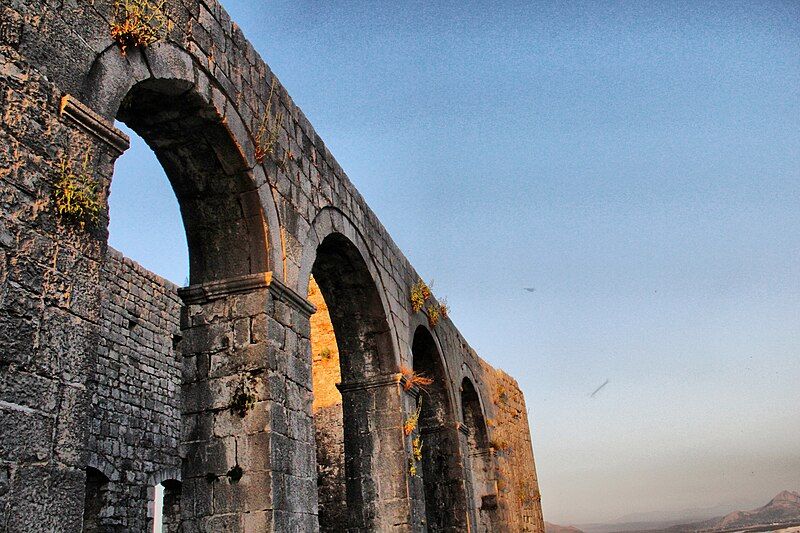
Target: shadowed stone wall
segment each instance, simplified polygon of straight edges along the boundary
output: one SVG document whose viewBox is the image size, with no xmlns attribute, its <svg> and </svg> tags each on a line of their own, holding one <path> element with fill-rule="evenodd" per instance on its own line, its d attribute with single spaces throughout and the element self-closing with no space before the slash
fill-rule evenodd
<svg viewBox="0 0 800 533">
<path fill-rule="evenodd" d="M 110 481 L 103 497 L 100 524 L 109 531 L 145 531 L 151 521 L 147 511 L 154 485 L 168 479 L 180 479 L 181 462 L 179 457 L 181 362 L 177 348 L 180 338 L 179 322 L 181 305 L 176 286 L 149 272 L 110 248 L 102 269 L 101 327 L 96 370 L 90 377 L 91 405 L 88 445 L 88 464 L 102 472 Z"/>
<path fill-rule="evenodd" d="M 419 325 L 429 330 L 440 359 L 441 384 L 451 406 L 449 428 L 462 434 L 458 387 L 466 376 L 474 383 L 486 419 L 509 431 L 527 435 L 524 405 L 517 389 L 508 406 L 495 402 L 497 375 L 478 357 L 448 318 L 431 329 L 424 312 L 413 312 L 407 295 L 419 277 L 303 114 L 219 3 L 213 0 L 168 0 L 163 6 L 171 24 L 156 43 L 122 53 L 111 37 L 114 2 L 54 2 L 35 0 L 0 0 L 0 436 L 0 524 L 10 531 L 77 532 L 83 528 L 88 468 L 95 468 L 109 479 L 90 485 L 91 493 L 117 499 L 121 508 L 100 516 L 121 527 L 137 528 L 147 516 L 140 506 L 162 467 L 175 465 L 174 445 L 182 458 L 180 515 L 192 531 L 314 531 L 317 527 L 317 468 L 311 368 L 312 352 L 308 281 L 312 272 L 319 278 L 336 331 L 342 372 L 344 427 L 348 496 L 358 509 L 356 530 L 417 531 L 425 526 L 425 483 L 410 472 L 411 446 L 401 427 L 416 408 L 415 395 L 404 393 L 399 368 L 413 366 L 412 343 Z M 133 128 L 156 151 L 181 205 L 189 245 L 191 286 L 180 291 L 181 379 L 181 415 L 152 403 L 131 404 L 139 393 L 160 394 L 170 371 L 159 368 L 157 354 L 172 348 L 174 330 L 161 339 L 154 330 L 172 330 L 174 319 L 150 329 L 156 299 L 164 298 L 165 310 L 177 304 L 173 292 L 134 284 L 112 296 L 104 295 L 103 271 L 120 258 L 107 261 L 107 195 L 116 158 L 128 147 L 127 138 L 112 125 L 117 117 Z M 497 477 L 498 532 L 542 528 L 530 441 L 523 437 L 509 445 L 514 455 L 491 454 L 486 469 L 506 468 Z M 98 218 L 81 227 L 57 213 L 53 193 L 64 168 L 84 174 L 97 186 Z M 447 469 L 455 485 L 472 482 L 455 470 L 469 468 L 464 437 L 457 437 L 462 464 Z M 282 118 L 269 123 L 277 141 L 263 157 L 260 127 L 269 116 Z M 452 492 L 462 509 L 477 499 L 469 486 Z M 105 322 L 115 298 L 127 304 L 112 313 L 123 322 L 109 326 Z M 131 422 L 126 429 L 115 421 L 118 413 L 102 409 L 116 404 Z M 146 440 L 146 420 L 162 429 L 162 439 Z M 122 368 L 147 377 L 137 384 Z M 125 362 L 114 377 L 114 357 Z M 135 268 L 137 279 L 153 279 Z M 180 444 L 172 441 L 180 424 Z"/>
</svg>

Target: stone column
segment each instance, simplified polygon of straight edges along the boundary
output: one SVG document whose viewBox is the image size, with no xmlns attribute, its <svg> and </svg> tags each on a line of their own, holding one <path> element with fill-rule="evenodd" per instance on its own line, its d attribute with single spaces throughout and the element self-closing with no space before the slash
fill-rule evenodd
<svg viewBox="0 0 800 533">
<path fill-rule="evenodd" d="M 184 370 L 183 399 L 183 501 L 181 507 L 185 524 L 192 530 L 209 532 L 312 531 L 316 528 L 316 478 L 311 410 L 311 389 L 310 364 L 300 353 L 300 336 L 291 328 L 300 329 L 314 308 L 277 281 L 268 272 L 191 286 L 179 291 L 186 304 L 182 315 Z"/>
<path fill-rule="evenodd" d="M 479 477 L 475 470 L 479 465 L 473 459 L 470 444 L 470 430 L 464 423 L 458 423 L 459 437 L 459 446 L 462 451 L 463 463 L 463 468 L 465 473 L 466 489 L 466 497 L 468 512 L 468 518 L 470 526 L 470 531 L 480 531 L 478 524 L 478 504 L 476 495 L 479 490 L 476 486 L 476 482 Z"/>
<path fill-rule="evenodd" d="M 499 507 L 497 480 L 496 458 L 492 447 L 482 449 L 472 449 L 470 453 L 471 474 L 477 519 L 477 526 L 476 531 L 481 532 L 501 531 L 503 527 L 507 527 L 507 523 L 503 521 L 503 514 Z"/>
<path fill-rule="evenodd" d="M 399 374 L 377 376 L 357 382 L 342 383 L 337 385 L 342 394 L 344 419 L 345 464 L 347 499 L 350 518 L 349 531 L 412 531 L 412 510 L 414 505 L 409 476 L 408 454 L 402 428 L 405 415 L 408 411 L 401 381 L 403 377 Z"/>
<path fill-rule="evenodd" d="M 424 445 L 423 454 L 424 472 L 433 474 L 434 480 L 425 480 L 426 500 L 427 508 L 435 507 L 434 513 L 442 521 L 435 526 L 437 531 L 459 532 L 468 531 L 470 523 L 469 516 L 468 492 L 465 474 L 464 461 L 461 451 L 460 440 L 460 422 L 419 428 Z"/>
</svg>

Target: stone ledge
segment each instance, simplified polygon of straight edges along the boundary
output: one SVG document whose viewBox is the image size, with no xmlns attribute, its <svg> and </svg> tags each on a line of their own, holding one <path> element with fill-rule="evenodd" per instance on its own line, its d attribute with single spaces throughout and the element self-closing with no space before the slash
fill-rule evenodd
<svg viewBox="0 0 800 533">
<path fill-rule="evenodd" d="M 130 141 L 127 135 L 115 127 L 104 118 L 79 101 L 74 96 L 67 94 L 61 97 L 59 108 L 59 116 L 68 118 L 85 131 L 101 140 L 120 153 L 122 153 L 130 147 Z"/>
<path fill-rule="evenodd" d="M 308 316 L 316 312 L 316 307 L 289 287 L 273 277 L 273 273 L 269 271 L 193 285 L 178 289 L 178 294 L 185 304 L 189 305 L 205 303 L 232 295 L 246 293 L 262 289 L 268 289 L 274 298 L 288 304 Z"/>
<path fill-rule="evenodd" d="M 485 448 L 474 451 L 470 453 L 470 457 L 493 457 L 496 455 L 496 451 L 492 448 Z"/>
<path fill-rule="evenodd" d="M 315 313 L 317 309 L 312 303 L 295 291 L 283 283 L 276 279 L 272 279 L 272 283 L 270 285 L 270 290 L 275 298 L 288 304 L 309 317 Z"/>
</svg>

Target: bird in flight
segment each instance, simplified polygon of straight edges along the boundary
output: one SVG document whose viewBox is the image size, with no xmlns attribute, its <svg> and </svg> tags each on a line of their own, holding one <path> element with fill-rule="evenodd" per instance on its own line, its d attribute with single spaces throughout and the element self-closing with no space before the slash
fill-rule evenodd
<svg viewBox="0 0 800 533">
<path fill-rule="evenodd" d="M 536 289 L 532 287 L 526 287 L 523 289 L 531 293 L 535 292 Z"/>
<path fill-rule="evenodd" d="M 609 379 L 606 379 L 604 383 L 602 384 L 589 395 L 591 398 L 595 397 L 596 394 L 607 385 L 610 381 Z"/>
</svg>

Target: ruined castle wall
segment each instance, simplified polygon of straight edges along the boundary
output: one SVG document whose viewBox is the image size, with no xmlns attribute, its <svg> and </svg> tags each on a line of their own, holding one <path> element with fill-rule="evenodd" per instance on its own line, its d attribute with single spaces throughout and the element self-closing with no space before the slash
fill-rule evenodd
<svg viewBox="0 0 800 533">
<path fill-rule="evenodd" d="M 180 302 L 175 285 L 155 275 L 113 249 L 109 249 L 102 270 L 101 323 L 97 365 L 89 384 L 91 391 L 91 412 L 89 442 L 89 465 L 98 469 L 111 480 L 104 496 L 101 525 L 121 531 L 146 531 L 152 518 L 148 516 L 148 506 L 152 499 L 152 485 L 168 479 L 180 479 L 180 460 L 179 453 L 181 360 L 176 347 L 179 343 Z"/>
<path fill-rule="evenodd" d="M 540 495 L 534 461 L 528 415 L 524 397 L 516 381 L 503 371 L 494 368 L 482 360 L 486 387 L 493 412 L 493 416 L 487 420 L 489 432 L 489 444 L 497 458 L 498 468 L 497 476 L 498 496 L 510 523 L 514 525 L 514 531 L 543 533 L 543 520 Z"/>
</svg>

